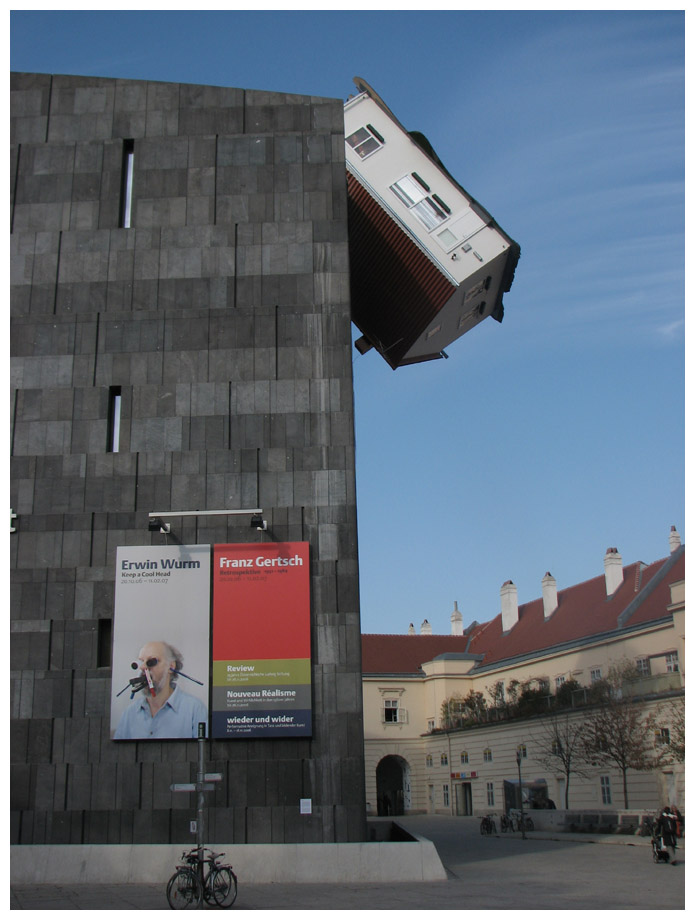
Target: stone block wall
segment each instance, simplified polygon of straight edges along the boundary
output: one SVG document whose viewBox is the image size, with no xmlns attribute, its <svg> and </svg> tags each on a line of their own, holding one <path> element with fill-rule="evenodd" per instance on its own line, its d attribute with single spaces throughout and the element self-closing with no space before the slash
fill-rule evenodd
<svg viewBox="0 0 695 920">
<path fill-rule="evenodd" d="M 11 240 L 11 503 L 15 532 L 11 533 L 12 843 L 160 843 L 188 841 L 195 797 L 170 792 L 168 785 L 195 777 L 197 742 L 113 742 L 109 740 L 110 647 L 116 546 L 164 542 L 165 537 L 147 530 L 149 511 L 263 507 L 269 530 L 261 534 L 233 517 L 174 518 L 171 529 L 183 543 L 307 540 L 311 546 L 312 633 L 314 738 L 208 743 L 209 769 L 224 773 L 208 814 L 209 839 L 256 843 L 357 841 L 365 837 L 365 821 L 347 217 L 342 104 L 339 100 L 224 88 L 37 74 L 12 75 Z M 134 165 L 131 227 L 121 227 L 124 143 L 131 144 Z M 109 407 L 114 386 L 122 395 L 119 451 L 109 450 Z M 312 798 L 313 815 L 299 815 L 299 798 Z"/>
</svg>

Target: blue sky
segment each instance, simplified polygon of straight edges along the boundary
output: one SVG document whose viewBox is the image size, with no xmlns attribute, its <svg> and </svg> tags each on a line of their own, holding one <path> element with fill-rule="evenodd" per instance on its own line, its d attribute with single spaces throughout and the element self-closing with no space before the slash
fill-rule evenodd
<svg viewBox="0 0 695 920">
<path fill-rule="evenodd" d="M 668 555 L 668 532 L 674 523 L 685 542 L 684 497 L 684 14 L 680 12 L 170 12 L 24 12 L 11 15 L 11 69 L 223 85 L 347 99 L 357 74 L 373 86 L 408 129 L 423 131 L 450 172 L 521 246 L 521 257 L 501 326 L 489 319 L 448 349 L 449 360 L 392 371 L 376 352 L 354 357 L 362 631 L 400 633 L 427 617 L 436 632 L 447 632 L 455 600 L 467 623 L 497 615 L 501 583 L 512 578 L 522 603 L 540 596 L 542 575 L 551 570 L 560 589 L 600 574 L 606 547 L 617 546 L 625 563 Z"/>
</svg>

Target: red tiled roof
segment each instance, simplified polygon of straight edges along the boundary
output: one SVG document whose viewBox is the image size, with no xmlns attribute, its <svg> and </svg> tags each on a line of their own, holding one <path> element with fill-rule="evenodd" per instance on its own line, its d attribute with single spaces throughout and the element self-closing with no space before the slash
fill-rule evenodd
<svg viewBox="0 0 695 920">
<path fill-rule="evenodd" d="M 606 596 L 605 577 L 601 576 L 558 592 L 558 607 L 551 617 L 544 619 L 542 598 L 519 606 L 519 620 L 506 634 L 502 632 L 502 618 L 500 613 L 491 621 L 475 626 L 466 636 L 434 635 L 362 635 L 363 673 L 416 673 L 421 664 L 445 652 L 464 652 L 484 658 L 477 667 L 482 667 L 546 649 L 582 641 L 595 636 L 638 626 L 667 617 L 670 600 L 669 585 L 685 577 L 685 553 L 683 548 L 670 557 L 646 566 L 640 562 L 624 567 L 624 581 L 610 598 Z"/>
<path fill-rule="evenodd" d="M 364 634 L 362 638 L 362 673 L 417 673 L 421 664 L 445 652 L 465 653 L 468 640 L 468 636 L 434 635 L 392 635 Z"/>
</svg>

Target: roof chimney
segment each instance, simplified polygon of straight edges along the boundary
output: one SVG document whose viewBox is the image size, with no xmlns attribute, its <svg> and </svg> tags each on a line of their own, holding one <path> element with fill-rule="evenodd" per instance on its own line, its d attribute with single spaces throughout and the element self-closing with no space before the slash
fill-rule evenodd
<svg viewBox="0 0 695 920">
<path fill-rule="evenodd" d="M 408 630 L 408 634 L 410 635 L 414 635 L 415 631 L 414 624 L 411 622 L 409 625 Z"/>
<path fill-rule="evenodd" d="M 604 566 L 607 596 L 612 596 L 622 583 L 623 579 L 623 575 L 622 558 L 616 547 L 607 549 L 604 558 Z"/>
<path fill-rule="evenodd" d="M 672 553 L 679 549 L 681 545 L 681 540 L 680 536 L 677 531 L 675 525 L 672 525 L 669 537 L 669 541 L 670 551 Z"/>
<path fill-rule="evenodd" d="M 432 626 L 426 618 L 421 625 L 420 632 L 421 635 L 432 635 Z"/>
<path fill-rule="evenodd" d="M 458 608 L 457 602 L 455 602 L 453 611 L 450 618 L 451 622 L 451 634 L 460 636 L 463 635 L 463 618 Z"/>
<path fill-rule="evenodd" d="M 543 601 L 544 619 L 549 618 L 558 606 L 557 582 L 550 572 L 546 572 L 542 580 L 542 595 Z"/>
<path fill-rule="evenodd" d="M 502 625 L 503 633 L 511 630 L 518 621 L 518 595 L 516 587 L 510 579 L 503 584 L 500 591 L 502 611 Z"/>
</svg>

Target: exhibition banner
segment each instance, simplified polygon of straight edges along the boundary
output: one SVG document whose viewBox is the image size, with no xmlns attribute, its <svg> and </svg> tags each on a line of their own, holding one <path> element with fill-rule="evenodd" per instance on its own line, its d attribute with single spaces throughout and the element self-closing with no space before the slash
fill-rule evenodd
<svg viewBox="0 0 695 920">
<path fill-rule="evenodd" d="M 309 543 L 304 542 L 275 544 L 237 544 L 215 545 L 213 553 L 213 660 L 211 734 L 213 738 L 261 738 L 312 735 Z"/>
<path fill-rule="evenodd" d="M 210 545 L 180 545 L 176 546 L 130 546 L 117 548 L 113 642 L 111 711 L 111 737 L 117 740 L 144 739 L 197 738 L 199 721 L 207 723 L 209 685 Z"/>
</svg>

